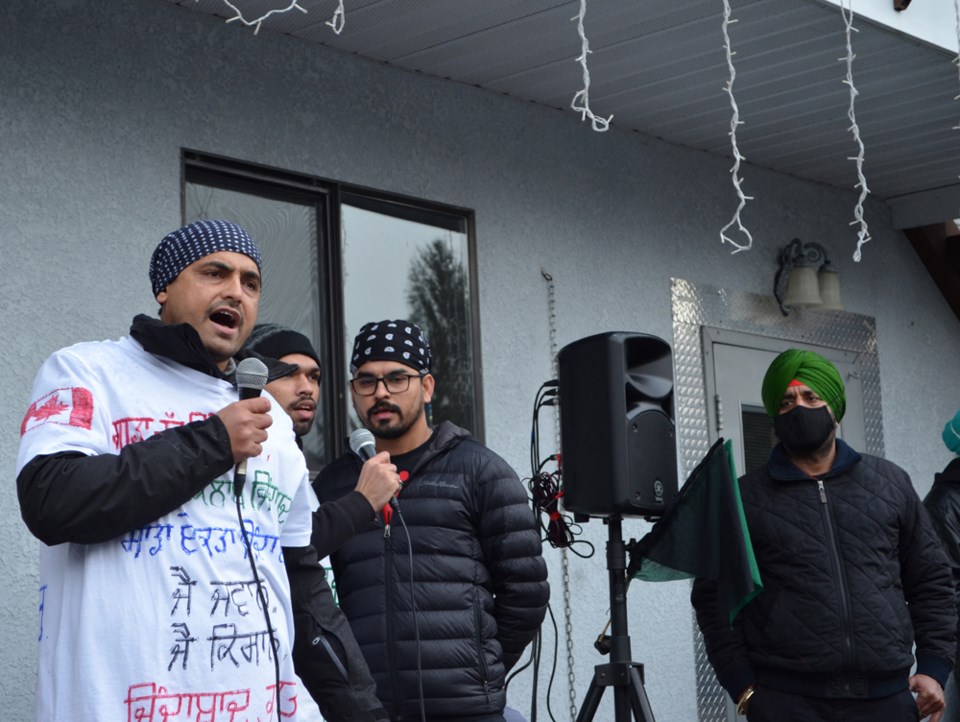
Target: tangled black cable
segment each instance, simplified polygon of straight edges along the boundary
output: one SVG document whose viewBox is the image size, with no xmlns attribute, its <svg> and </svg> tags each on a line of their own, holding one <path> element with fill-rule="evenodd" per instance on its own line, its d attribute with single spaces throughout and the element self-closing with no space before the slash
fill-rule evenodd
<svg viewBox="0 0 960 722">
<path fill-rule="evenodd" d="M 538 519 L 546 541 L 556 548 L 568 548 L 583 559 L 593 555 L 594 547 L 589 541 L 579 541 L 573 538 L 583 530 L 579 524 L 575 524 L 570 516 L 561 512 L 559 506 L 562 496 L 561 483 L 561 454 L 554 454 L 541 461 L 539 443 L 539 413 L 544 406 L 558 406 L 558 380 L 544 382 L 537 393 L 534 403 L 530 449 L 532 477 L 526 480 L 534 510 L 539 512 Z M 537 722 L 537 700 L 544 628 L 540 627 L 530 647 L 530 657 L 527 662 L 512 670 L 506 681 L 505 686 L 522 671 L 532 667 L 533 679 L 530 722 Z M 547 711 L 551 721 L 556 722 L 551 705 L 551 700 L 556 674 L 559 633 L 552 609 L 548 603 L 547 609 L 553 629 L 554 648 L 547 692 Z M 574 548 L 575 544 L 586 545 L 590 551 L 582 553 Z M 556 470 L 549 474 L 544 468 L 551 463 L 556 464 Z M 545 522 L 541 514 L 546 516 Z"/>
<path fill-rule="evenodd" d="M 574 522 L 571 516 L 560 511 L 559 504 L 563 494 L 560 484 L 560 469 L 550 473 L 540 471 L 528 480 L 528 484 L 534 505 L 547 519 L 541 518 L 541 528 L 544 533 L 544 540 L 555 548 L 567 548 L 573 553 L 582 558 L 589 558 L 594 554 L 595 548 L 591 542 L 574 538 L 582 531 L 582 526 Z M 548 458 L 545 463 L 555 459 L 555 455 Z M 586 546 L 586 550 L 577 549 Z"/>
<path fill-rule="evenodd" d="M 574 522 L 571 516 L 560 511 L 559 503 L 563 494 L 561 486 L 562 470 L 562 458 L 560 454 L 553 454 L 540 461 L 539 432 L 539 411 L 546 406 L 556 406 L 558 402 L 558 382 L 553 380 L 544 383 L 537 392 L 534 403 L 531 440 L 531 462 L 532 476 L 527 482 L 534 508 L 547 518 L 545 522 L 542 516 L 540 523 L 546 541 L 555 548 L 567 548 L 582 558 L 590 558 L 595 550 L 592 543 L 574 538 L 582 531 L 582 527 Z M 549 463 L 556 463 L 556 468 L 551 474 L 544 470 Z M 577 550 L 576 545 L 588 547 L 586 551 Z"/>
</svg>

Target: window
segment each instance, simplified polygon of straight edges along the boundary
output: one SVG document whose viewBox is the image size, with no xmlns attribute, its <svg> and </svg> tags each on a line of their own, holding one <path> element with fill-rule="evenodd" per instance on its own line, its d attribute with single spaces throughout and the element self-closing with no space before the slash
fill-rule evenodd
<svg viewBox="0 0 960 722">
<path fill-rule="evenodd" d="M 740 470 L 741 474 L 748 473 L 766 466 L 769 456 L 777 441 L 772 424 L 763 407 L 744 404 L 741 408 L 741 423 L 744 457 L 744 469 Z"/>
<path fill-rule="evenodd" d="M 422 326 L 431 344 L 437 388 L 430 410 L 432 425 L 448 419 L 482 438 L 474 261 L 471 211 L 392 195 L 312 177 L 187 151 L 183 152 L 183 212 L 185 223 L 208 217 L 233 221 L 246 228 L 262 250 L 264 283 L 258 322 L 280 323 L 310 336 L 321 358 L 323 372 L 320 407 L 314 430 L 303 441 L 310 468 L 317 469 L 343 451 L 344 439 L 361 424 L 354 414 L 347 387 L 349 359 L 355 334 L 368 321 L 405 318 Z"/>
</svg>

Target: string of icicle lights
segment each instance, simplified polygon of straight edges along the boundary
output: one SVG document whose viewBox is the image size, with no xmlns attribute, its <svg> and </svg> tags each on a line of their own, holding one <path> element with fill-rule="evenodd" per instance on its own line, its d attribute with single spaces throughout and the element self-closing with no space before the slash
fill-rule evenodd
<svg viewBox="0 0 960 722">
<path fill-rule="evenodd" d="M 752 196 L 746 196 L 742 189 L 743 179 L 740 174 L 740 164 L 745 158 L 739 151 L 736 132 L 738 126 L 744 124 L 739 118 L 739 112 L 733 90 L 736 73 L 733 61 L 734 52 L 731 48 L 731 42 L 729 34 L 729 26 L 738 21 L 731 18 L 731 7 L 728 0 L 724 0 L 724 8 L 722 30 L 724 41 L 724 46 L 729 77 L 724 89 L 728 95 L 732 111 L 729 133 L 734 164 L 730 170 L 732 182 L 739 201 L 738 206 L 731 221 L 720 230 L 721 243 L 729 243 L 735 247 L 731 254 L 751 249 L 753 240 L 749 230 L 742 224 L 741 213 L 748 200 L 753 200 Z M 725 234 L 733 225 L 737 225 L 737 231 L 746 238 L 746 243 L 740 243 Z"/>
<path fill-rule="evenodd" d="M 723 16 L 722 29 L 725 54 L 729 77 L 724 87 L 732 110 L 729 135 L 734 163 L 730 170 L 731 180 L 738 199 L 738 205 L 731 220 L 720 231 L 721 243 L 729 243 L 734 247 L 733 254 L 752 249 L 753 239 L 751 233 L 743 224 L 741 214 L 749 200 L 754 198 L 745 194 L 742 186 L 741 163 L 747 159 L 740 153 L 737 138 L 737 128 L 744 123 L 740 118 L 734 91 L 736 71 L 729 29 L 738 19 L 733 19 L 729 0 L 723 0 Z M 865 151 L 855 113 L 856 99 L 859 93 L 853 82 L 853 63 L 855 56 L 852 45 L 852 33 L 859 31 L 853 25 L 852 0 L 838 0 L 845 29 L 846 56 L 838 60 L 846 63 L 846 76 L 842 82 L 849 86 L 850 100 L 847 114 L 851 124 L 848 128 L 858 148 L 857 154 L 848 158 L 856 163 L 858 182 L 853 186 L 861 190 L 854 211 L 854 220 L 849 224 L 858 226 L 858 241 L 853 257 L 855 263 L 862 259 L 862 246 L 871 240 L 868 225 L 864 217 L 864 202 L 870 191 L 863 170 Z M 582 120 L 590 119 L 594 131 L 601 132 L 608 130 L 613 114 L 605 118 L 596 115 L 591 109 L 589 100 L 590 80 L 588 57 L 591 53 L 584 23 L 588 0 L 580 0 L 578 15 L 571 20 L 576 21 L 581 45 L 581 53 L 576 60 L 581 66 L 584 87 L 575 94 L 570 107 L 581 115 Z M 296 10 L 306 14 L 307 10 L 296 0 L 291 0 L 286 6 L 272 9 L 254 19 L 249 19 L 229 0 L 221 0 L 235 14 L 225 22 L 239 22 L 254 29 L 254 34 L 258 33 L 263 22 L 273 15 Z M 344 0 L 339 0 L 331 20 L 325 22 L 337 34 L 342 33 L 345 23 Z M 954 0 L 957 23 L 957 35 L 960 42 L 960 0 Z M 734 227 L 746 240 L 739 242 L 726 233 Z M 954 61 L 960 70 L 960 54 Z"/>
<path fill-rule="evenodd" d="M 331 20 L 325 22 L 325 24 L 333 29 L 334 33 L 339 35 L 343 30 L 345 23 L 345 15 L 344 0 L 338 0 L 338 6 Z"/>
<path fill-rule="evenodd" d="M 581 42 L 581 54 L 575 61 L 581 64 L 584 88 L 576 93 L 571 102 L 571 108 L 575 111 L 581 113 L 581 119 L 585 120 L 589 116 L 594 131 L 601 132 L 608 130 L 612 114 L 606 118 L 596 116 L 590 108 L 589 99 L 590 77 L 587 61 L 587 56 L 592 52 L 589 48 L 589 43 L 585 32 L 584 21 L 586 13 L 587 0 L 580 0 L 580 7 L 578 15 L 570 20 L 576 20 L 578 24 L 578 31 Z"/>
<path fill-rule="evenodd" d="M 298 4 L 297 0 L 293 0 L 285 7 L 272 9 L 255 19 L 249 20 L 244 16 L 243 12 L 239 9 L 229 0 L 223 0 L 221 1 L 236 14 L 225 21 L 228 23 L 235 22 L 239 22 L 248 27 L 254 27 L 254 35 L 258 34 L 260 28 L 263 21 L 275 14 L 282 14 L 295 9 L 305 14 L 307 10 Z"/>
<path fill-rule="evenodd" d="M 247 19 L 241 10 L 228 0 L 221 0 L 235 15 L 226 19 L 226 23 L 239 22 L 248 27 L 253 27 L 255 36 L 259 33 L 262 23 L 274 14 L 282 14 L 294 10 L 298 10 L 306 15 L 308 11 L 300 5 L 297 0 L 291 0 L 287 6 L 272 9 L 254 19 Z M 344 0 L 338 0 L 338 5 L 331 19 L 325 22 L 338 36 L 342 31 L 345 24 L 345 15 Z"/>
<path fill-rule="evenodd" d="M 850 96 L 850 102 L 847 114 L 851 122 L 849 129 L 858 147 L 858 155 L 847 158 L 856 162 L 858 181 L 854 188 L 860 188 L 859 197 L 854 211 L 855 219 L 850 225 L 859 225 L 857 246 L 852 258 L 856 262 L 860 262 L 862 255 L 861 249 L 863 245 L 871 240 L 867 224 L 864 218 L 863 204 L 869 192 L 866 179 L 863 170 L 865 151 L 855 113 L 855 100 L 859 93 L 854 85 L 853 76 L 853 63 L 855 56 L 852 46 L 852 32 L 859 32 L 853 25 L 853 14 L 852 5 L 848 8 L 849 0 L 840 0 L 841 13 L 844 23 L 847 55 L 837 60 L 846 63 L 846 76 L 843 82 L 849 86 Z"/>
</svg>

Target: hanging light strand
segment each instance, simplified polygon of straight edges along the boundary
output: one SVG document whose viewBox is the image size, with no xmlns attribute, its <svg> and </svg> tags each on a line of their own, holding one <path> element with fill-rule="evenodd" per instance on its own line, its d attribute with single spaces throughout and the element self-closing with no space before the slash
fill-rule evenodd
<svg viewBox="0 0 960 722">
<path fill-rule="evenodd" d="M 339 0 L 338 6 L 330 20 L 325 22 L 325 24 L 333 29 L 334 33 L 338 35 L 341 34 L 345 24 L 345 15 L 344 0 Z"/>
<path fill-rule="evenodd" d="M 738 126 L 744 124 L 739 118 L 739 112 L 733 90 L 736 74 L 733 58 L 735 54 L 731 48 L 731 42 L 729 34 L 729 26 L 738 21 L 731 18 L 731 8 L 728 0 L 724 0 L 724 13 L 722 27 L 726 57 L 729 73 L 729 78 L 724 88 L 729 98 L 732 111 L 730 126 L 731 147 L 734 164 L 730 170 L 733 185 L 740 202 L 731 221 L 720 230 L 721 243 L 729 243 L 735 247 L 731 254 L 751 249 L 753 240 L 749 231 L 743 224 L 741 220 L 741 213 L 748 199 L 753 201 L 753 197 L 745 195 L 742 189 L 743 180 L 740 174 L 740 162 L 747 159 L 741 155 L 738 147 L 736 131 Z M 725 234 L 733 225 L 737 225 L 737 231 L 746 237 L 746 243 L 740 243 Z"/>
<path fill-rule="evenodd" d="M 575 111 L 581 113 L 581 119 L 585 120 L 588 116 L 591 121 L 593 130 L 597 132 L 604 132 L 609 129 L 609 124 L 613 117 L 612 113 L 608 118 L 597 117 L 590 108 L 589 99 L 590 77 L 587 61 L 587 56 L 592 52 L 589 48 L 589 42 L 586 36 L 584 22 L 586 11 L 587 0 L 580 0 L 580 9 L 578 15 L 570 20 L 577 20 L 582 51 L 581 55 L 575 60 L 581 65 L 582 69 L 584 88 L 576 93 L 571 102 L 571 108 Z"/>
<path fill-rule="evenodd" d="M 838 60 L 846 63 L 846 77 L 842 82 L 850 87 L 850 103 L 847 115 L 852 123 L 849 128 L 858 147 L 858 155 L 847 158 L 856 162 L 858 181 L 853 187 L 860 189 L 859 198 L 854 210 L 855 219 L 850 222 L 850 226 L 859 225 L 857 246 L 853 256 L 854 262 L 859 262 L 862 257 L 862 246 L 871 240 L 867 223 L 864 218 L 864 210 L 863 205 L 869 191 L 863 169 L 865 150 L 855 113 L 855 100 L 859 93 L 854 84 L 853 75 L 853 63 L 855 56 L 852 45 L 852 32 L 860 32 L 853 25 L 854 16 L 852 7 L 847 7 L 848 0 L 840 0 L 840 8 L 845 27 L 845 32 L 847 56 Z"/>
<path fill-rule="evenodd" d="M 297 0 L 292 0 L 286 8 L 275 8 L 252 20 L 247 20 L 241 11 L 229 0 L 222 0 L 223 3 L 236 14 L 225 21 L 228 23 L 239 21 L 244 25 L 250 27 L 254 27 L 254 34 L 257 35 L 260 29 L 262 23 L 272 15 L 277 14 L 282 14 L 295 9 L 300 11 L 305 14 L 309 11 L 298 4 Z"/>
</svg>

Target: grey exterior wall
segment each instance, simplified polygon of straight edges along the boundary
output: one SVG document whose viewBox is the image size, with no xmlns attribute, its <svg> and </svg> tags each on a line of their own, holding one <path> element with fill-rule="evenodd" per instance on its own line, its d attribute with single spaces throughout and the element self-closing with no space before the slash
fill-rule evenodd
<svg viewBox="0 0 960 722">
<path fill-rule="evenodd" d="M 13 475 L 19 429 L 36 369 L 52 350 L 77 341 L 123 335 L 134 313 L 155 311 L 146 272 L 150 251 L 163 235 L 180 224 L 180 149 L 190 148 L 475 209 L 487 442 L 527 475 L 529 413 L 537 387 L 553 375 L 544 269 L 555 278 L 558 345 L 604 330 L 643 331 L 671 340 L 670 277 L 753 293 L 769 293 L 780 248 L 793 237 L 825 243 L 840 270 L 846 308 L 877 318 L 886 453 L 910 472 L 922 494 L 948 459 L 938 432 L 960 404 L 954 376 L 960 349 L 959 326 L 901 233 L 891 229 L 885 205 L 871 200 L 866 212 L 874 237 L 860 264 L 853 264 L 852 194 L 746 166 L 746 191 L 756 197 L 743 216 L 756 240 L 754 250 L 733 256 L 719 242 L 718 229 L 728 221 L 737 201 L 729 184 L 729 161 L 619 130 L 597 135 L 575 116 L 460 85 L 410 74 L 280 37 L 251 31 L 150 0 L 8 0 L 0 5 L 0 151 L 1 366 L 7 369 L 0 391 L 0 466 L 9 476 L 0 490 L 0 568 L 5 590 L 0 612 L 0 702 L 5 720 L 32 720 L 37 628 L 37 545 L 20 520 Z M 696 720 L 693 644 L 687 582 L 632 586 L 628 599 L 634 659 L 647 665 L 647 689 L 657 717 L 683 722 Z M 591 646 L 607 619 L 605 527 L 594 520 L 583 533 L 598 546 L 595 558 L 570 562 L 578 701 L 600 658 Z M 563 641 L 552 705 L 559 719 L 567 718 Z M 547 548 L 556 612 L 562 628 L 560 554 Z M 527 710 L 531 678 L 526 673 L 511 686 L 511 704 Z M 641 536 L 647 525 L 627 519 L 624 536 Z M 553 432 L 547 422 L 542 447 L 553 451 Z M 613 719 L 609 695 L 598 719 Z M 548 631 L 545 668 L 553 646 Z"/>
</svg>

